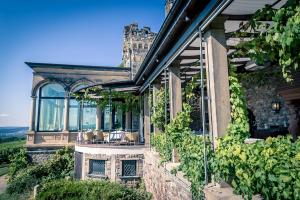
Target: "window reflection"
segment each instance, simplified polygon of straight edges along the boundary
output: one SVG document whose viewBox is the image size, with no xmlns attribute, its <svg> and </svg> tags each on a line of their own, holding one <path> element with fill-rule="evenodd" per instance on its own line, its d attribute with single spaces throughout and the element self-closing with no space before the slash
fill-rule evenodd
<svg viewBox="0 0 300 200">
<path fill-rule="evenodd" d="M 62 131 L 63 129 L 64 119 L 63 115 L 64 111 L 64 100 L 65 92 L 64 88 L 60 85 L 55 83 L 51 83 L 44 86 L 44 87 L 40 88 L 39 95 L 39 107 L 38 111 L 39 113 L 38 118 L 39 116 L 38 125 L 38 131 Z"/>
</svg>

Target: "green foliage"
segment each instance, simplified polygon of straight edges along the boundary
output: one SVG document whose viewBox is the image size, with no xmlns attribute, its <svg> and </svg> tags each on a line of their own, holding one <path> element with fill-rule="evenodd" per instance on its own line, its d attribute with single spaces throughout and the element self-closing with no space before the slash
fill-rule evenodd
<svg viewBox="0 0 300 200">
<path fill-rule="evenodd" d="M 259 33 L 259 36 L 255 35 L 253 40 L 244 42 L 240 44 L 236 55 L 241 56 L 246 55 L 257 61 L 258 63 L 263 64 L 266 60 L 279 65 L 281 68 L 283 76 L 287 82 L 292 81 L 292 74 L 299 69 L 300 55 L 299 53 L 300 49 L 300 5 L 298 0 L 289 0 L 285 6 L 277 10 L 274 9 L 268 6 L 256 12 L 252 19 L 248 23 L 244 25 L 241 31 L 245 31 L 250 28 L 255 33 Z M 272 21 L 272 25 L 263 22 L 261 21 Z M 238 35 L 244 34 L 239 31 Z"/>
<path fill-rule="evenodd" d="M 228 135 L 219 140 L 219 145 L 215 153 L 215 161 L 213 162 L 215 174 L 218 179 L 222 179 L 230 182 L 237 193 L 242 195 L 247 199 L 251 199 L 253 194 L 261 194 L 264 199 L 300 199 L 300 139 L 293 143 L 291 136 L 287 137 L 269 138 L 265 141 L 261 141 L 251 144 L 246 144 L 242 141 L 238 140 L 233 136 Z"/>
<path fill-rule="evenodd" d="M 96 104 L 99 108 L 103 109 L 110 105 L 110 96 L 112 100 L 121 100 L 119 101 L 111 101 L 111 104 L 112 108 L 119 108 L 126 112 L 127 111 L 139 112 L 139 96 L 135 95 L 131 92 L 124 92 L 112 91 L 100 89 L 100 88 L 95 86 L 90 88 L 86 89 L 84 93 L 80 93 L 80 92 L 71 94 L 79 101 L 82 101 Z"/>
<path fill-rule="evenodd" d="M 168 91 L 164 91 L 166 90 L 164 88 L 160 88 L 160 90 L 156 93 L 155 100 L 156 103 L 153 105 L 152 109 L 151 118 L 151 122 L 156 125 L 155 126 L 161 130 L 163 130 L 163 129 L 165 125 L 165 105 L 168 100 Z"/>
<path fill-rule="evenodd" d="M 19 171 L 22 169 L 26 168 L 29 164 L 29 159 L 27 154 L 25 150 L 26 149 L 19 149 L 21 150 L 17 153 L 11 156 L 10 160 L 9 171 L 9 178 L 10 180 L 14 178 L 14 177 L 17 173 Z"/>
<path fill-rule="evenodd" d="M 10 156 L 15 154 L 19 152 L 24 146 L 25 142 L 25 140 L 18 140 L 20 141 L 15 141 L 0 143 L 0 163 L 9 163 L 9 158 Z"/>
<path fill-rule="evenodd" d="M 42 164 L 30 166 L 24 169 L 19 171 L 9 182 L 7 190 L 8 194 L 15 194 L 13 193 L 19 194 L 28 192 L 32 190 L 35 185 L 44 183 L 50 180 L 68 177 L 72 175 L 74 166 L 74 162 L 73 149 L 68 147 L 57 151 L 49 160 Z"/>
<path fill-rule="evenodd" d="M 171 160 L 172 156 L 172 144 L 170 140 L 171 139 L 167 137 L 165 133 L 157 133 L 153 135 L 152 133 L 151 138 L 151 145 L 155 147 L 156 151 L 158 151 L 160 155 L 161 159 L 161 162 L 167 162 Z"/>
<path fill-rule="evenodd" d="M 271 85 L 281 84 L 284 80 L 283 79 L 282 74 L 279 68 L 278 67 L 274 67 L 272 68 L 268 68 L 256 71 L 243 73 L 239 73 L 235 76 L 237 77 L 244 88 L 253 88 L 254 86 L 258 86 L 258 87 L 270 84 Z M 276 80 L 276 83 L 274 83 L 274 80 Z"/>
<path fill-rule="evenodd" d="M 183 107 L 183 111 L 176 114 L 176 116 L 169 124 L 165 125 L 165 129 L 164 133 L 155 134 L 152 139 L 153 143 L 152 144 L 159 153 L 162 159 L 162 162 L 170 161 L 172 154 L 172 149 L 177 149 L 180 159 L 180 164 L 179 168 L 184 174 L 191 183 L 191 188 L 193 196 L 193 199 L 199 199 L 202 195 L 202 191 L 205 183 L 204 166 L 204 155 L 211 157 L 212 153 L 211 149 L 211 145 L 208 138 L 204 138 L 193 134 L 190 128 L 191 119 L 190 115 L 192 109 L 190 105 L 184 102 Z M 186 87 L 186 92 L 185 96 L 187 101 L 194 97 L 194 90 L 198 85 L 196 81 L 198 77 L 194 77 L 191 81 Z M 206 146 L 206 152 L 204 152 L 204 141 Z"/>
<path fill-rule="evenodd" d="M 151 200 L 151 195 L 146 192 L 142 192 L 138 190 L 127 188 L 119 184 L 105 181 L 80 181 L 56 180 L 44 184 L 39 193 L 37 199 L 40 200 L 83 200 L 90 199 L 113 200 Z"/>
<path fill-rule="evenodd" d="M 251 199 L 253 194 L 261 194 L 264 199 L 300 199 L 300 145 L 299 140 L 293 143 L 290 137 L 269 138 L 265 141 L 261 141 L 251 144 L 245 144 L 244 141 L 249 135 L 249 127 L 248 123 L 246 105 L 243 88 L 239 82 L 235 73 L 232 73 L 229 79 L 230 83 L 232 116 L 232 121 L 229 126 L 227 134 L 224 138 L 219 138 L 218 145 L 210 162 L 215 177 L 219 182 L 224 180 L 231 184 L 237 194 L 241 194 L 247 199 Z"/>
<path fill-rule="evenodd" d="M 232 120 L 228 127 L 227 133 L 233 135 L 243 138 L 249 137 L 249 127 L 248 116 L 247 107 L 246 103 L 245 92 L 238 79 L 236 74 L 232 71 L 230 77 L 229 75 L 230 88 L 229 86 L 230 92 L 231 113 L 231 116 Z"/>
</svg>

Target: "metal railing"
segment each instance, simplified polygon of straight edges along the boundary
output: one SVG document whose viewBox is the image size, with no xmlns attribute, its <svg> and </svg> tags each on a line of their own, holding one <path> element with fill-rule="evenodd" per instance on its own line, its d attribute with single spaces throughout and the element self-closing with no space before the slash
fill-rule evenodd
<svg viewBox="0 0 300 200">
<path fill-rule="evenodd" d="M 76 144 L 83 145 L 93 144 L 106 145 L 117 145 L 117 146 L 121 145 L 126 146 L 139 145 L 143 145 L 144 143 L 143 138 L 140 136 L 138 131 L 125 131 L 117 130 L 113 131 L 94 131 L 78 132 L 77 138 L 76 140 Z"/>
</svg>

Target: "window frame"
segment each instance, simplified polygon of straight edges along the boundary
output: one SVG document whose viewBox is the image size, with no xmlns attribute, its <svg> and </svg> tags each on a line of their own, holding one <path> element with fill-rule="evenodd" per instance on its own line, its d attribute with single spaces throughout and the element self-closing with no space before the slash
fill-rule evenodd
<svg viewBox="0 0 300 200">
<path fill-rule="evenodd" d="M 40 130 L 40 120 L 41 114 L 40 116 L 41 112 L 41 103 L 43 99 L 60 99 L 64 100 L 66 98 L 64 97 L 43 97 L 42 94 L 42 89 L 49 84 L 57 84 L 63 87 L 66 93 L 66 90 L 65 89 L 61 84 L 57 83 L 48 83 L 39 88 L 38 93 L 38 104 L 37 119 L 36 128 L 37 132 L 54 132 L 52 133 L 59 132 L 63 132 L 63 129 L 58 131 L 56 130 Z M 66 109 L 65 106 L 65 104 L 62 105 L 64 105 L 63 108 L 64 109 Z M 63 118 L 61 119 L 64 119 L 64 115 Z M 63 109 L 63 111 L 64 114 L 64 110 Z"/>
<path fill-rule="evenodd" d="M 140 176 L 136 175 L 139 173 L 137 173 L 138 167 L 138 160 L 134 159 L 130 160 L 122 160 L 121 168 L 121 172 L 122 178 L 136 178 Z M 133 175 L 128 175 L 126 174 L 125 176 L 124 172 L 124 168 L 125 162 L 135 162 L 135 174 Z"/>
<path fill-rule="evenodd" d="M 102 159 L 89 159 L 88 175 L 91 176 L 106 177 L 106 160 Z M 93 167 L 92 162 L 104 162 L 101 164 L 105 166 L 104 167 L 103 169 L 104 169 L 103 173 L 99 172 L 99 174 L 94 173 L 93 174 L 94 170 L 91 170 L 92 165 Z"/>
</svg>

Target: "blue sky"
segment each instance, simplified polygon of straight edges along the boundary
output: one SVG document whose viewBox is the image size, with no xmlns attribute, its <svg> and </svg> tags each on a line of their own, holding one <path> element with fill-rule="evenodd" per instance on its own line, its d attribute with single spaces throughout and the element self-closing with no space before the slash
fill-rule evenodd
<svg viewBox="0 0 300 200">
<path fill-rule="evenodd" d="M 153 31 L 158 32 L 161 25 L 164 19 L 164 0 L 55 0 L 0 0 L 0 96 L 0 126 L 27 126 L 30 112 L 30 95 L 32 80 L 32 70 L 24 64 L 25 61 L 36 62 L 96 65 L 114 66 L 118 65 L 121 61 L 122 34 L 124 25 L 134 22 L 138 22 L 140 26 L 150 26 Z"/>
</svg>

